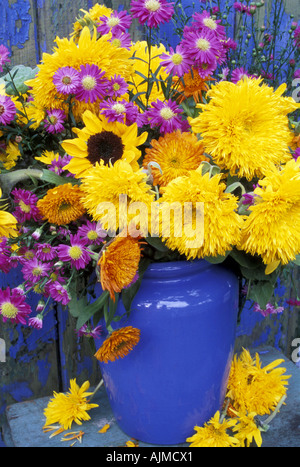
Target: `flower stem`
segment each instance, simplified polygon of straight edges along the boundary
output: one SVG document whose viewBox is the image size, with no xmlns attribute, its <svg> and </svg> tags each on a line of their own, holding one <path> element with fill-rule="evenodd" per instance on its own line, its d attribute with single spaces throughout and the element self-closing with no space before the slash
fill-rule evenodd
<svg viewBox="0 0 300 467">
<path fill-rule="evenodd" d="M 90 398 L 90 401 L 94 396 L 104 383 L 103 379 L 101 379 L 101 380 L 98 385 L 97 385 Z"/>
</svg>

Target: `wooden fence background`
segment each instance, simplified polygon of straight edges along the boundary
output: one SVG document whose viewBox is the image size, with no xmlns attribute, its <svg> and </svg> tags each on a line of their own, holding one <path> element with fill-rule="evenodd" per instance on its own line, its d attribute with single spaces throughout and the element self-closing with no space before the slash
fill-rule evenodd
<svg viewBox="0 0 300 467">
<path fill-rule="evenodd" d="M 0 323 L 0 407 L 0 440 L 1 438 L 1 425 L 4 419 L 5 407 L 9 404 L 20 401 L 52 394 L 53 390 L 60 391 L 68 388 L 70 378 L 76 377 L 80 384 L 88 378 L 93 385 L 98 382 L 100 375 L 97 363 L 90 358 L 88 345 L 78 341 L 74 333 L 72 323 L 66 311 L 59 309 L 52 309 L 42 331 L 23 329 L 19 326 L 7 326 Z M 0 42 L 8 47 L 12 53 L 12 64 L 22 64 L 34 67 L 41 60 L 43 52 L 51 52 L 55 36 L 68 37 L 72 30 L 72 26 L 78 15 L 80 9 L 89 10 L 97 1 L 91 0 L 0 0 Z M 300 336 L 298 312 L 286 310 L 285 314 L 272 316 L 266 319 L 246 309 L 243 319 L 237 331 L 237 347 L 267 344 L 281 349 L 288 357 L 291 353 L 291 342 L 296 336 Z M 287 13 L 295 15 L 295 20 L 300 20 L 300 0 L 287 0 Z M 0 285 L 18 286 L 18 277 L 15 273 L 7 275 L 0 274 Z M 131 0 L 105 0 L 104 4 L 115 9 L 121 3 L 128 9 Z M 289 283 L 284 283 L 279 293 L 289 299 L 290 291 Z M 132 32 L 134 37 L 140 37 L 140 31 L 137 23 L 133 23 Z M 191 3 L 186 0 L 182 0 L 183 6 Z M 266 8 L 270 7 L 270 0 L 266 4 Z M 5 349 L 5 358 L 2 357 Z M 167 33 L 172 33 L 166 29 Z"/>
</svg>

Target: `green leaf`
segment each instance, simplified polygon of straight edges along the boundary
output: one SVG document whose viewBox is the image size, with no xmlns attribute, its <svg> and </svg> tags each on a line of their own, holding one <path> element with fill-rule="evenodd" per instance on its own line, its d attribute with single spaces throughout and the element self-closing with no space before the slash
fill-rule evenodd
<svg viewBox="0 0 300 467">
<path fill-rule="evenodd" d="M 300 266 L 300 255 L 297 255 L 295 260 L 293 262 L 295 265 Z"/>
<path fill-rule="evenodd" d="M 215 257 L 211 257 L 209 256 L 204 258 L 206 261 L 212 264 L 218 264 L 222 263 L 226 259 L 229 254 L 229 252 L 227 252 L 224 256 L 218 255 Z"/>
<path fill-rule="evenodd" d="M 147 243 L 157 250 L 162 252 L 166 252 L 170 250 L 169 249 L 163 242 L 160 237 L 154 237 L 148 236 L 150 237 L 146 237 L 146 239 Z"/>
<path fill-rule="evenodd" d="M 85 296 L 83 297 L 82 297 L 78 300 L 74 297 L 72 298 L 68 304 L 68 309 L 70 313 L 73 317 L 78 318 L 81 312 L 81 311 L 85 309 L 87 305 L 87 297 Z"/>
<path fill-rule="evenodd" d="M 258 303 L 261 309 L 265 309 L 267 304 L 271 299 L 274 293 L 274 282 L 272 281 L 260 281 L 255 284 L 251 284 L 250 290 L 248 294 L 248 299 L 252 300 L 257 303 Z"/>
<path fill-rule="evenodd" d="M 242 194 L 245 194 L 246 192 L 244 186 L 239 182 L 235 182 L 226 187 L 225 193 L 230 193 L 239 188 L 241 189 Z"/>
<path fill-rule="evenodd" d="M 81 328 L 92 316 L 103 308 L 109 297 L 109 293 L 108 291 L 104 291 L 100 296 L 99 298 L 95 300 L 95 301 L 84 308 L 80 313 L 77 321 L 76 328 L 77 330 Z"/>
<path fill-rule="evenodd" d="M 62 185 L 67 183 L 78 184 L 78 180 L 72 178 L 67 177 L 63 177 L 59 175 L 58 175 L 51 171 L 46 169 L 43 169 L 42 180 L 53 184 L 57 186 Z"/>
<path fill-rule="evenodd" d="M 131 309 L 132 302 L 138 291 L 140 287 L 143 276 L 145 272 L 151 261 L 147 258 L 143 258 L 140 263 L 139 270 L 139 277 L 137 281 L 131 286 L 129 288 L 125 289 L 122 290 L 122 302 L 127 313 L 130 313 Z"/>
<path fill-rule="evenodd" d="M 241 266 L 245 268 L 249 268 L 252 269 L 261 266 L 262 262 L 260 258 L 257 258 L 250 255 L 241 250 L 238 250 L 234 249 L 230 252 L 230 256 Z"/>
</svg>

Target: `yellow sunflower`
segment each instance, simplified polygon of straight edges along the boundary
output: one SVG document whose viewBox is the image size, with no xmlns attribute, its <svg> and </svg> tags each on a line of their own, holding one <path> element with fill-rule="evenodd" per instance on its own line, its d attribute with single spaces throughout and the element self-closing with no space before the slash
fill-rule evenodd
<svg viewBox="0 0 300 467">
<path fill-rule="evenodd" d="M 126 161 L 138 168 L 137 160 L 138 160 L 142 152 L 137 148 L 144 143 L 147 137 L 147 133 L 145 132 L 138 136 L 138 128 L 136 123 L 129 126 L 119 122 L 115 122 L 109 123 L 104 116 L 99 116 L 99 118 L 89 111 L 86 111 L 82 117 L 85 126 L 82 130 L 75 128 L 72 130 L 77 134 L 77 138 L 66 140 L 61 143 L 63 148 L 72 158 L 68 165 L 64 168 L 79 178 L 88 174 L 91 168 L 98 164 L 109 164 L 121 159 Z"/>
<path fill-rule="evenodd" d="M 115 300 L 115 293 L 121 292 L 123 288 L 128 287 L 135 278 L 138 272 L 139 263 L 141 255 L 139 240 L 127 235 L 125 236 L 118 236 L 110 243 L 105 247 L 100 257 L 98 264 L 100 267 L 100 277 L 101 285 L 103 290 L 108 290 L 112 299 Z"/>
<path fill-rule="evenodd" d="M 215 415 L 206 423 L 205 423 L 203 427 L 195 426 L 194 429 L 196 433 L 190 437 L 185 440 L 190 443 L 190 447 L 233 447 L 239 445 L 239 440 L 233 435 L 229 432 L 236 423 L 236 420 L 232 419 L 225 419 L 221 420 L 220 413 L 218 410 Z"/>
<path fill-rule="evenodd" d="M 202 174 L 202 166 L 196 170 L 192 171 L 186 176 L 179 177 L 170 182 L 164 189 L 160 202 L 159 222 L 160 232 L 167 246 L 173 250 L 177 250 L 188 257 L 188 259 L 199 257 L 225 255 L 239 239 L 242 220 L 241 216 L 237 214 L 238 201 L 236 197 L 229 193 L 225 193 L 225 184 L 221 183 L 221 174 L 217 174 L 210 178 L 208 173 Z M 170 229 L 167 236 L 164 224 L 169 221 Z M 173 206 L 177 209 L 170 210 Z"/>
<path fill-rule="evenodd" d="M 45 196 L 37 202 L 37 206 L 44 218 L 50 223 L 58 225 L 66 225 L 80 218 L 86 212 L 82 203 L 83 199 L 83 193 L 78 185 L 73 185 L 70 183 L 61 185 L 49 190 Z"/>
<path fill-rule="evenodd" d="M 81 188 L 84 194 L 83 203 L 88 212 L 95 221 L 101 221 L 102 228 L 112 231 L 111 234 L 115 234 L 118 229 L 122 230 L 128 226 L 136 217 L 140 217 L 140 223 L 144 225 L 148 223 L 148 214 L 151 204 L 154 199 L 154 194 L 150 191 L 150 187 L 147 183 L 147 177 L 142 169 L 134 170 L 128 162 L 121 159 L 117 161 L 113 166 L 99 165 L 95 166 L 91 173 L 82 179 Z M 140 216 L 136 214 L 135 207 L 142 210 Z"/>
<path fill-rule="evenodd" d="M 268 173 L 266 177 L 259 181 L 259 185 L 254 191 L 254 196 L 255 204 L 249 207 L 250 215 L 247 217 L 242 230 L 241 241 L 239 247 L 252 255 L 258 254 L 262 257 L 264 264 L 268 265 L 268 272 L 280 264 L 286 264 L 295 259 L 296 255 L 300 254 L 300 158 L 297 162 L 293 159 L 280 169 L 274 169 Z"/>
<path fill-rule="evenodd" d="M 143 165 L 146 169 L 151 162 L 155 162 L 159 165 L 160 169 L 156 168 L 155 166 L 151 167 L 154 185 L 165 186 L 172 180 L 183 175 L 188 175 L 191 170 L 195 170 L 200 166 L 201 162 L 210 160 L 203 154 L 203 145 L 194 134 L 177 130 L 172 133 L 168 133 L 157 140 L 153 139 L 150 148 L 146 148 L 146 154 L 143 161 Z"/>
<path fill-rule="evenodd" d="M 138 41 L 132 45 L 131 50 L 133 66 L 133 72 L 129 81 L 133 83 L 129 85 L 129 91 L 131 91 L 135 94 L 142 93 L 139 98 L 145 106 L 147 102 L 146 95 L 148 88 L 148 83 L 146 82 L 144 77 L 148 78 L 149 66 L 149 53 L 147 43 L 146 41 Z M 150 68 L 152 73 L 155 73 L 162 61 L 159 56 L 167 52 L 163 44 L 151 46 Z M 160 85 L 153 84 L 148 101 L 150 104 L 158 99 L 165 100 L 163 92 Z M 166 80 L 168 76 L 167 72 L 161 69 L 158 75 L 159 79 Z"/>
<path fill-rule="evenodd" d="M 34 98 L 34 104 L 36 108 L 44 108 L 48 109 L 59 108 L 63 109 L 68 113 L 68 107 L 65 103 L 65 98 L 63 94 L 58 93 L 53 81 L 53 76 L 58 69 L 67 65 L 74 68 L 79 71 L 81 65 L 91 64 L 95 64 L 105 73 L 104 77 L 109 79 L 116 74 L 128 80 L 132 72 L 132 67 L 133 63 L 130 59 L 130 52 L 124 48 L 117 48 L 107 40 L 107 35 L 97 38 L 96 30 L 92 36 L 88 27 L 84 27 L 77 44 L 74 39 L 61 38 L 56 38 L 56 46 L 53 54 L 43 54 L 42 63 L 38 66 L 39 70 L 35 78 L 25 83 L 32 88 L 31 92 Z M 99 98 L 94 103 L 76 100 L 72 109 L 75 117 L 79 122 L 84 111 L 88 109 L 97 114 L 99 111 Z"/>
<path fill-rule="evenodd" d="M 289 149 L 291 142 L 291 133 L 289 129 L 287 114 L 300 107 L 292 98 L 281 97 L 285 87 L 280 87 L 277 91 L 263 83 L 261 79 L 248 78 L 240 81 L 236 84 L 224 81 L 214 85 L 208 93 L 210 100 L 208 104 L 197 104 L 202 111 L 199 116 L 189 120 L 193 131 L 201 135 L 206 153 L 211 155 L 216 163 L 223 169 L 229 170 L 231 174 L 237 174 L 250 180 L 255 177 L 261 177 L 275 165 L 286 162 L 292 158 Z"/>
<path fill-rule="evenodd" d="M 0 238 L 3 237 L 16 237 L 17 235 L 17 221 L 15 217 L 11 214 L 8 212 L 1 210 L 0 211 Z M 2 196 L 2 191 L 0 187 L 0 199 Z"/>
<path fill-rule="evenodd" d="M 127 355 L 138 343 L 140 339 L 140 330 L 131 326 L 127 326 L 116 330 L 111 333 L 108 338 L 104 341 L 102 345 L 96 353 L 95 356 L 99 361 L 106 363 L 109 361 L 114 361 L 119 358 L 122 358 Z"/>
<path fill-rule="evenodd" d="M 66 430 L 71 428 L 73 422 L 79 425 L 84 421 L 90 420 L 90 416 L 87 412 L 93 408 L 98 407 L 98 404 L 89 403 L 88 398 L 93 392 L 87 392 L 91 384 L 87 381 L 83 383 L 80 388 L 76 382 L 76 378 L 70 381 L 70 388 L 68 393 L 58 393 L 54 392 L 53 395 L 44 411 L 44 413 L 46 420 L 44 427 L 47 427 L 53 424 L 59 424 L 62 428 Z"/>
</svg>

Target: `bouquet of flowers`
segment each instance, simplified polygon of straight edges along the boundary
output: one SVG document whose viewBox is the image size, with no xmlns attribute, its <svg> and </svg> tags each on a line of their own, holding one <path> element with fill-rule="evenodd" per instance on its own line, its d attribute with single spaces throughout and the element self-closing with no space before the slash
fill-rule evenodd
<svg viewBox="0 0 300 467">
<path fill-rule="evenodd" d="M 104 361 L 125 355 L 139 340 L 139 330 L 122 328 L 112 340 L 113 323 L 119 319 L 115 312 L 118 299 L 123 300 L 127 313 L 150 262 L 204 259 L 208 262 L 233 264 L 240 277 L 245 299 L 252 300 L 264 315 L 279 311 L 274 298 L 274 287 L 282 269 L 299 264 L 300 244 L 300 129 L 297 117 L 300 105 L 289 93 L 285 82 L 274 88 L 266 76 L 269 70 L 257 69 L 257 53 L 251 71 L 232 70 L 237 44 L 227 33 L 226 15 L 222 15 L 218 4 L 209 8 L 204 1 L 201 9 L 190 17 L 180 15 L 180 5 L 166 0 L 132 0 L 130 11 L 114 11 L 99 3 L 78 18 L 69 38 L 56 38 L 53 52 L 44 54 L 36 69 L 22 66 L 9 67 L 9 51 L 0 45 L 0 67 L 4 73 L 0 82 L 0 175 L 1 197 L 0 228 L 0 271 L 7 272 L 16 267 L 21 268 L 24 280 L 17 288 L 0 289 L 0 314 L 3 320 L 41 328 L 49 301 L 64 305 L 77 320 L 77 331 L 82 335 L 97 335 L 99 318 L 104 319 L 109 337 L 96 356 Z M 182 23 L 182 33 L 175 48 L 155 42 L 155 33 L 160 25 L 175 18 L 177 26 Z M 295 77 L 299 59 L 299 27 L 293 23 L 289 37 L 294 56 L 291 66 Z M 146 39 L 132 43 L 129 31 L 133 17 L 145 28 Z M 235 2 L 233 6 L 243 18 L 254 20 L 255 11 L 263 5 L 247 7 Z M 41 297 L 35 314 L 26 298 L 30 290 Z M 107 350 L 124 342 L 122 355 Z M 101 292 L 98 297 L 95 288 L 101 284 Z"/>
</svg>

